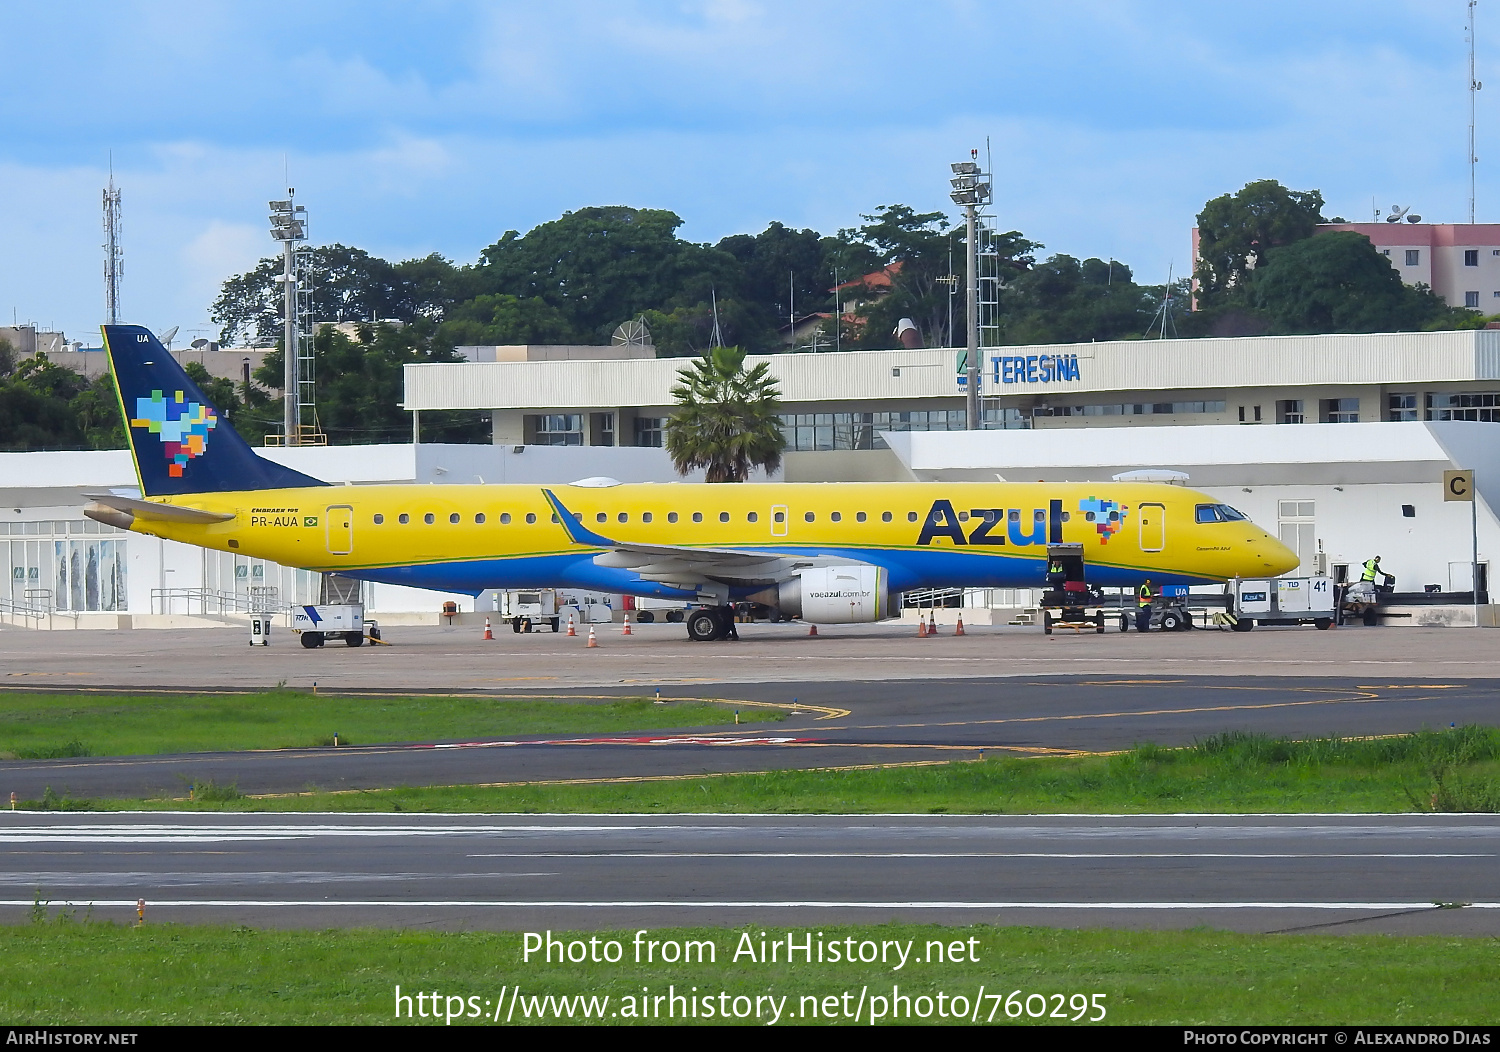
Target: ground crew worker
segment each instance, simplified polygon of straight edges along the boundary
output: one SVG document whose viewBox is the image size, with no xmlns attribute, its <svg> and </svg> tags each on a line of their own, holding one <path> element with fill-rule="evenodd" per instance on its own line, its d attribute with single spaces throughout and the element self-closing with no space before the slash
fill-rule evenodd
<svg viewBox="0 0 1500 1052">
<path fill-rule="evenodd" d="M 1377 555 L 1363 564 L 1363 575 L 1360 581 L 1374 583 L 1378 577 L 1383 573 L 1380 566 L 1381 557 Z"/>
<path fill-rule="evenodd" d="M 1136 617 L 1136 626 L 1138 631 L 1145 632 L 1149 630 L 1150 624 L 1152 604 L 1156 594 L 1155 590 L 1150 579 L 1146 579 L 1138 589 L 1138 609 Z"/>
<path fill-rule="evenodd" d="M 1066 572 L 1060 559 L 1052 559 L 1049 564 L 1047 572 L 1047 585 L 1054 590 L 1061 590 L 1066 580 Z"/>
</svg>

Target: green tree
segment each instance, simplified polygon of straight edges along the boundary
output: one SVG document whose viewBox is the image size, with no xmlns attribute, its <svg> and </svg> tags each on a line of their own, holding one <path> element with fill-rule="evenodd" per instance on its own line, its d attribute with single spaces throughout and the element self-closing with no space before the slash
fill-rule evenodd
<svg viewBox="0 0 1500 1052">
<path fill-rule="evenodd" d="M 734 347 L 716 347 L 678 373 L 680 383 L 671 390 L 677 409 L 666 425 L 665 445 L 680 475 L 696 468 L 705 468 L 707 483 L 743 482 L 757 465 L 772 473 L 779 468 L 785 443 L 777 415 L 779 392 L 764 362 L 747 371 L 744 367 L 745 351 Z"/>
<path fill-rule="evenodd" d="M 419 318 L 441 321 L 447 308 L 465 291 L 462 273 L 437 254 L 393 265 L 361 249 L 335 244 L 306 249 L 314 316 L 319 321 L 393 320 L 409 324 Z M 221 327 L 220 342 L 227 346 L 247 337 L 263 343 L 273 341 L 282 333 L 282 258 L 263 258 L 253 271 L 227 279 L 210 310 L 210 319 Z"/>
<path fill-rule="evenodd" d="M 1017 344 L 1082 342 L 1133 338 L 1145 332 L 1160 300 L 1160 290 L 1146 290 L 1134 283 L 1131 269 L 1123 263 L 1092 258 L 1081 261 L 1063 253 L 1036 264 L 1008 283 L 1003 295 L 1003 342 Z"/>
<path fill-rule="evenodd" d="M 1291 191 L 1274 180 L 1253 181 L 1233 195 L 1226 194 L 1207 202 L 1197 218 L 1198 230 L 1197 296 L 1202 307 L 1219 307 L 1228 301 L 1234 289 L 1242 286 L 1271 249 L 1312 237 L 1317 225 L 1324 222 L 1321 212 L 1324 202 L 1320 191 Z"/>
<path fill-rule="evenodd" d="M 1450 308 L 1424 286 L 1407 287 L 1385 256 L 1364 235 L 1350 231 L 1333 231 L 1267 251 L 1263 264 L 1257 267 L 1241 299 L 1265 319 L 1271 332 L 1282 334 L 1383 332 L 1468 327 L 1464 322 L 1480 320 L 1477 312 Z"/>
<path fill-rule="evenodd" d="M 321 326 L 315 339 L 315 390 L 317 422 L 333 444 L 361 444 L 410 441 L 411 417 L 400 405 L 403 394 L 403 367 L 407 364 L 461 361 L 457 354 L 433 341 L 435 324 L 420 319 L 411 325 L 361 324 L 354 339 L 328 326 Z M 478 414 L 453 411 L 422 413 L 422 439 L 443 442 L 481 442 L 490 440 L 490 431 Z M 258 410 L 240 412 L 253 428 L 262 420 L 267 431 L 281 432 L 281 403 L 275 400 Z M 269 387 L 278 387 L 282 381 L 282 356 L 280 348 L 267 354 L 254 380 Z"/>
</svg>

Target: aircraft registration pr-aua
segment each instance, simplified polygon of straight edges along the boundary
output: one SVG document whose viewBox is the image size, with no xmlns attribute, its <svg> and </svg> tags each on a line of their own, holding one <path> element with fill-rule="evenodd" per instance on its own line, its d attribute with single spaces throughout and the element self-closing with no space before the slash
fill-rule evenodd
<svg viewBox="0 0 1500 1052">
<path fill-rule="evenodd" d="M 478 595 L 486 589 L 565 587 L 674 599 L 701 605 L 704 613 L 686 618 L 694 639 L 724 638 L 732 631 L 731 603 L 755 601 L 802 620 L 823 624 L 872 622 L 896 615 L 900 592 L 937 587 L 1042 587 L 1048 544 L 1082 543 L 1091 585 L 1134 588 L 1148 577 L 1157 585 L 1212 583 L 1236 576 L 1271 577 L 1296 568 L 1298 557 L 1246 517 L 1209 496 L 1175 485 L 1108 483 L 1020 483 L 622 484 L 597 479 L 568 485 L 377 485 L 336 487 L 261 457 L 232 429 L 157 339 L 142 326 L 104 326 L 104 338 L 123 408 L 142 497 L 91 494 L 86 516 L 136 532 L 364 580 Z"/>
</svg>

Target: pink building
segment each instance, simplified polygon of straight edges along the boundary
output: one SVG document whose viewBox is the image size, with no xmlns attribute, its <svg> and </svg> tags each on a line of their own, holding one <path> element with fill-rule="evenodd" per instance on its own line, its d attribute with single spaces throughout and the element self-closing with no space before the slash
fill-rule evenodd
<svg viewBox="0 0 1500 1052">
<path fill-rule="evenodd" d="M 1426 284 L 1451 306 L 1467 307 L 1488 314 L 1500 313 L 1500 224 L 1442 224 L 1340 223 L 1319 225 L 1318 231 L 1349 230 L 1364 234 L 1391 262 L 1407 285 Z"/>
<path fill-rule="evenodd" d="M 1358 232 L 1369 238 L 1377 249 L 1386 256 L 1407 285 L 1425 284 L 1451 306 L 1466 307 L 1487 314 L 1500 313 L 1500 224 L 1407 224 L 1385 223 L 1330 223 L 1317 226 L 1318 233 L 1343 230 Z M 1192 231 L 1194 270 L 1198 259 L 1199 232 L 1195 226 Z"/>
</svg>

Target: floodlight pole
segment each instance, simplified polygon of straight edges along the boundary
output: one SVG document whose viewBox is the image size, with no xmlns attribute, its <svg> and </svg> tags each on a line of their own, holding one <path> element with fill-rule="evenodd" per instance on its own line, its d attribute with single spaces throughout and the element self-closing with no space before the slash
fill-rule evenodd
<svg viewBox="0 0 1500 1052">
<path fill-rule="evenodd" d="M 284 269 L 282 278 L 284 319 L 283 344 L 284 372 L 283 393 L 283 445 L 300 445 L 300 391 L 298 314 L 297 305 L 298 280 L 296 264 L 297 244 L 305 239 L 305 221 L 299 216 L 306 213 L 305 207 L 294 205 L 294 189 L 288 187 L 286 200 L 270 202 L 271 237 L 282 244 Z"/>
<path fill-rule="evenodd" d="M 977 207 L 990 198 L 991 188 L 986 173 L 980 172 L 976 159 L 950 165 L 955 177 L 949 181 L 954 188 L 950 194 L 951 200 L 965 209 L 966 225 L 967 348 L 966 353 L 966 425 L 968 430 L 979 430 L 982 426 L 980 393 L 978 273 L 977 232 Z M 971 152 L 971 157 L 978 158 L 976 150 Z"/>
</svg>

